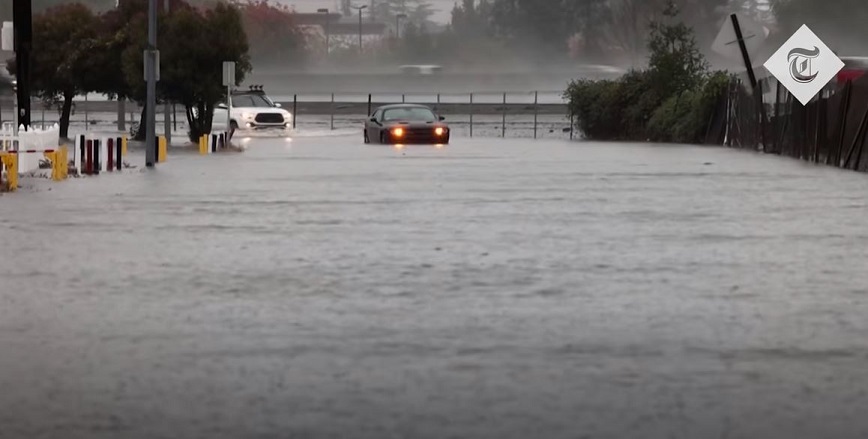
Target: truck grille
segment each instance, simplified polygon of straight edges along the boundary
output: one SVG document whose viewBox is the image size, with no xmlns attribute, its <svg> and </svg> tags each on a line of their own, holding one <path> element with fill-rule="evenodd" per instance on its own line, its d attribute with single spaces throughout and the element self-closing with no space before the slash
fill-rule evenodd
<svg viewBox="0 0 868 439">
<path fill-rule="evenodd" d="M 255 120 L 258 123 L 284 123 L 284 119 L 283 115 L 276 113 L 260 113 L 256 115 Z"/>
</svg>

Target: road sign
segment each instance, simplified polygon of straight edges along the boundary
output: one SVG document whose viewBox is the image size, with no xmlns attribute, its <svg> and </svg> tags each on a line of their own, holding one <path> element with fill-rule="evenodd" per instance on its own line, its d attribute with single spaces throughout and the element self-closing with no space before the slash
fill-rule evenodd
<svg viewBox="0 0 868 439">
<path fill-rule="evenodd" d="M 745 47 L 749 55 L 755 55 L 762 47 L 770 33 L 769 29 L 756 21 L 740 13 L 735 13 L 742 34 Z M 733 60 L 742 60 L 743 56 L 739 47 L 737 33 L 733 21 L 729 17 L 723 25 L 711 47 L 713 51 L 723 56 Z"/>
<path fill-rule="evenodd" d="M 235 85 L 235 62 L 229 61 L 225 61 L 223 64 L 223 86 L 231 87 Z"/>
<path fill-rule="evenodd" d="M 153 50 L 154 55 L 155 69 L 155 81 L 160 81 L 160 50 Z M 144 81 L 148 81 L 148 63 L 149 65 L 148 55 L 152 52 L 146 49 L 143 54 L 143 65 L 144 69 L 143 73 Z"/>
<path fill-rule="evenodd" d="M 764 66 L 772 75 L 804 105 L 808 103 L 815 96 L 845 67 L 844 63 L 807 26 L 803 25 L 775 54 L 771 56 Z"/>
<path fill-rule="evenodd" d="M 13 22 L 9 21 L 4 21 L 2 25 L 2 51 L 14 51 L 14 33 Z"/>
</svg>

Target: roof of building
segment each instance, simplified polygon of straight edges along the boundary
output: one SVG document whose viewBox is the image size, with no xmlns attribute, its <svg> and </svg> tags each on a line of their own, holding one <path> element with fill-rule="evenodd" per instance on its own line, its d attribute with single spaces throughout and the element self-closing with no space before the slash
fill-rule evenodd
<svg viewBox="0 0 868 439">
<path fill-rule="evenodd" d="M 359 32 L 359 24 L 357 18 L 349 17 L 345 17 L 338 13 L 297 13 L 293 15 L 297 24 L 305 26 L 320 26 L 325 32 L 326 28 L 331 35 L 357 35 Z M 362 35 L 382 35 L 387 27 L 386 24 L 378 22 L 372 22 L 368 20 L 363 20 L 362 25 Z"/>
</svg>

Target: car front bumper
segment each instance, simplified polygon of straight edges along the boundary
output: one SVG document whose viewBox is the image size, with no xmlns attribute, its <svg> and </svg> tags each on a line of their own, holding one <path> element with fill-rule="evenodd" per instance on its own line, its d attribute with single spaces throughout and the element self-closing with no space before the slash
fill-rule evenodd
<svg viewBox="0 0 868 439">
<path fill-rule="evenodd" d="M 450 136 L 449 131 L 441 135 L 437 135 L 433 132 L 414 132 L 406 133 L 401 136 L 396 136 L 391 133 L 389 133 L 385 136 L 388 143 L 393 144 L 444 144 L 449 142 Z"/>
<path fill-rule="evenodd" d="M 292 130 L 292 122 L 278 123 L 264 123 L 250 122 L 246 122 L 242 124 L 237 127 L 242 130 Z"/>
</svg>

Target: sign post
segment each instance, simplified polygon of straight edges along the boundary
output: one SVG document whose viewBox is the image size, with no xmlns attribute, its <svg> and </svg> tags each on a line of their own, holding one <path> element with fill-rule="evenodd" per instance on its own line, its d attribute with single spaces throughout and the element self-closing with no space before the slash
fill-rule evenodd
<svg viewBox="0 0 868 439">
<path fill-rule="evenodd" d="M 18 109 L 16 113 L 18 118 L 16 126 L 20 125 L 24 126 L 25 130 L 29 130 L 31 123 L 30 119 L 31 113 L 31 63 L 32 41 L 32 0 L 15 0 L 13 4 L 13 34 L 16 64 L 17 98 Z"/>
<path fill-rule="evenodd" d="M 227 95 L 226 99 L 227 113 L 226 128 L 227 138 L 227 142 L 232 133 L 231 126 L 231 117 L 232 101 L 231 96 L 232 88 L 235 83 L 235 62 L 229 61 L 225 61 L 223 64 L 223 85 L 227 87 Z"/>
<path fill-rule="evenodd" d="M 760 136 L 763 147 L 765 149 L 766 123 L 767 116 L 763 101 L 763 95 L 755 74 L 751 58 L 762 46 L 769 34 L 769 30 L 755 21 L 739 13 L 732 13 L 721 29 L 712 46 L 712 50 L 731 59 L 741 59 L 745 67 L 760 117 Z"/>
<path fill-rule="evenodd" d="M 712 45 L 712 51 L 732 60 L 741 60 L 745 65 L 752 88 L 756 89 L 757 81 L 750 58 L 757 53 L 763 46 L 770 32 L 767 28 L 740 13 L 732 13 L 724 24 Z"/>
<path fill-rule="evenodd" d="M 14 28 L 13 22 L 9 21 L 4 21 L 2 25 L 2 51 L 14 51 Z"/>
<path fill-rule="evenodd" d="M 15 51 L 16 49 L 15 45 L 14 26 L 13 22 L 9 21 L 4 21 L 2 25 L 2 51 Z M 18 137 L 18 103 L 17 99 L 13 99 L 13 136 Z M 17 96 L 17 79 L 13 79 L 12 82 L 13 93 Z"/>
<path fill-rule="evenodd" d="M 154 168 L 157 161 L 156 116 L 156 84 L 159 79 L 159 53 L 157 49 L 157 0 L 148 0 L 148 39 L 147 46 L 144 52 L 145 59 L 146 103 L 146 168 Z"/>
<path fill-rule="evenodd" d="M 750 82 L 753 89 L 757 89 L 757 82 L 754 70 L 746 46 L 742 30 L 736 14 L 731 14 L 730 18 L 731 20 L 732 26 L 736 35 L 740 51 L 747 70 Z"/>
</svg>

